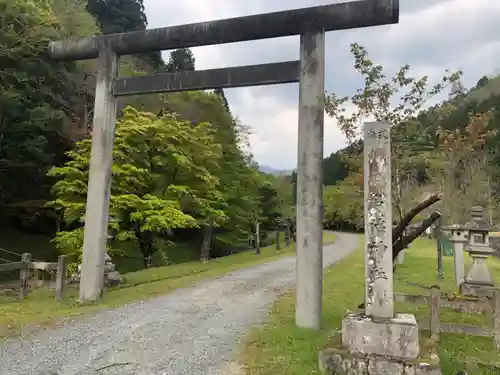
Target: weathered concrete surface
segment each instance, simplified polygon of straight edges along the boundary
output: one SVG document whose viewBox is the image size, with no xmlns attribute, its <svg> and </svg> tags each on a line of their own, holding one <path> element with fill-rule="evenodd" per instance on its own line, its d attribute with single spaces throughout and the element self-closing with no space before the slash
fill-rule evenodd
<svg viewBox="0 0 500 375">
<path fill-rule="evenodd" d="M 181 91 L 252 86 L 293 83 L 299 81 L 299 61 L 291 61 L 287 62 L 265 64 L 216 69 L 171 73 L 167 74 L 157 74 L 150 76 L 140 76 L 121 78 L 118 79 L 114 87 L 114 95 L 120 96 L 169 92 L 177 92 Z"/>
<path fill-rule="evenodd" d="M 402 361 L 381 356 L 371 355 L 352 355 L 341 349 L 330 348 L 320 352 L 318 359 L 320 369 L 324 374 L 337 375 L 442 375 L 439 365 L 416 361 L 412 362 L 408 361 Z"/>
<path fill-rule="evenodd" d="M 348 314 L 344 319 L 342 323 L 342 344 L 348 349 L 350 353 L 371 354 L 386 356 L 405 359 L 416 359 L 419 354 L 419 335 L 418 326 L 415 317 L 409 314 L 397 314 L 395 318 L 389 319 L 384 322 L 375 322 L 370 318 L 360 314 Z"/>
<path fill-rule="evenodd" d="M 490 284 L 483 285 L 485 284 L 470 283 L 466 281 L 460 285 L 460 294 L 465 296 L 480 297 L 485 297 L 492 298 L 496 287 Z"/>
<path fill-rule="evenodd" d="M 101 297 L 104 285 L 105 248 L 108 237 L 108 217 L 113 158 L 113 152 L 117 106 L 117 99 L 111 94 L 118 72 L 118 57 L 107 48 L 102 48 L 97 63 L 97 74 L 93 124 L 88 189 L 86 207 L 83 252 L 81 268 L 80 295 L 80 300 L 96 300 Z"/>
<path fill-rule="evenodd" d="M 126 33 L 85 38 L 77 41 L 62 41 L 52 42 L 49 47 L 49 51 L 54 59 L 77 60 L 93 59 L 97 57 L 99 48 L 105 42 L 118 54 L 133 54 L 157 50 L 163 50 L 228 43 L 288 36 L 299 35 L 311 29 L 329 31 L 373 26 L 397 23 L 399 19 L 399 0 L 371 0 L 369 1 L 355 1 L 255 15 L 205 22 L 167 27 Z"/>
<path fill-rule="evenodd" d="M 392 249 L 392 207 L 391 184 L 391 157 L 390 124 L 378 122 L 365 122 L 363 127 L 364 149 L 364 186 L 365 240 L 366 244 L 365 255 L 365 299 L 366 315 L 378 318 L 390 318 L 394 317 L 393 296 L 393 272 Z"/>
<path fill-rule="evenodd" d="M 295 318 L 297 326 L 305 328 L 319 329 L 321 325 L 322 301 L 322 232 L 323 210 L 323 154 L 324 132 L 324 88 L 325 66 L 325 33 L 305 33 L 300 40 L 300 59 L 299 110 L 298 138 L 297 199 L 297 298 Z"/>
<path fill-rule="evenodd" d="M 117 309 L 100 313 L 91 318 L 76 320 L 23 339 L 0 342 L 0 375 L 204 375 L 218 375 L 227 369 L 225 365 L 232 360 L 238 349 L 238 339 L 253 325 L 262 322 L 268 311 L 269 303 L 273 301 L 279 292 L 293 285 L 295 280 L 295 257 L 290 257 L 235 272 L 227 276 L 203 282 L 191 288 L 181 289 L 169 295 L 127 305 Z M 324 264 L 330 264 L 343 257 L 361 244 L 360 236 L 340 233 L 337 242 L 324 248 Z"/>
</svg>

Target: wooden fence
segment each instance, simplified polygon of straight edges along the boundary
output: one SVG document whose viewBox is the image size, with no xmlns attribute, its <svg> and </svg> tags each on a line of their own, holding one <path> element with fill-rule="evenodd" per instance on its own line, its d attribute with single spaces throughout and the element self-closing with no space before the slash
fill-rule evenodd
<svg viewBox="0 0 500 375">
<path fill-rule="evenodd" d="M 55 285 L 56 293 L 56 299 L 60 301 L 63 297 L 64 289 L 66 282 L 65 278 L 66 274 L 67 263 L 66 256 L 64 255 L 59 256 L 57 263 L 45 262 L 31 262 L 31 254 L 26 253 L 22 255 L 21 261 L 17 262 L 4 263 L 0 264 L 0 272 L 5 271 L 9 271 L 20 270 L 20 287 L 19 298 L 22 300 L 28 295 L 28 283 L 30 270 L 35 270 L 56 271 L 56 281 Z"/>
<path fill-rule="evenodd" d="M 425 330 L 429 330 L 432 337 L 439 338 L 440 333 L 454 333 L 474 336 L 493 337 L 495 348 L 500 350 L 500 291 L 495 291 L 492 299 L 468 298 L 450 298 L 442 295 L 439 286 L 433 286 L 430 290 L 430 296 L 415 295 L 411 295 L 403 293 L 394 293 L 394 300 L 397 302 L 405 302 L 420 305 L 428 305 L 430 315 L 429 320 L 418 321 L 419 327 Z M 460 312 L 469 313 L 482 314 L 486 316 L 491 315 L 491 323 L 490 327 L 471 325 L 465 325 L 441 322 L 440 313 L 440 308 L 450 308 Z"/>
</svg>

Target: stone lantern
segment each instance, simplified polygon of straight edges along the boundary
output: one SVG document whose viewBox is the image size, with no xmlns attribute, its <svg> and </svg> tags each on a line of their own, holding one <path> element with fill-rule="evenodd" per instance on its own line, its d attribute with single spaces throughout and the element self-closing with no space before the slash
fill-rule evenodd
<svg viewBox="0 0 500 375">
<path fill-rule="evenodd" d="M 105 253 L 104 280 L 104 284 L 107 286 L 111 286 L 121 284 L 123 281 L 122 277 L 116 269 L 115 264 L 113 263 L 111 258 L 107 251 Z M 116 239 L 116 232 L 113 230 L 107 232 L 107 237 L 108 241 Z M 120 222 L 117 220 L 110 217 L 109 222 L 111 223 Z"/>
<path fill-rule="evenodd" d="M 479 206 L 474 206 L 471 211 L 472 219 L 464 226 L 468 233 L 468 237 L 469 241 L 466 250 L 472 258 L 473 263 L 465 279 L 460 288 L 461 294 L 472 296 L 486 296 L 491 297 L 493 293 L 495 285 L 492 279 L 488 268 L 486 264 L 485 260 L 494 253 L 494 249 L 490 248 L 489 239 L 490 226 L 484 215 L 484 209 Z"/>
</svg>

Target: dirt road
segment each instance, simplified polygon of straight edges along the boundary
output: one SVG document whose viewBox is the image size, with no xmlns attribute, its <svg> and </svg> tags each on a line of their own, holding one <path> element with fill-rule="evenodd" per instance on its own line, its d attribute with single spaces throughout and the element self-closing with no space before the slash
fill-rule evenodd
<svg viewBox="0 0 500 375">
<path fill-rule="evenodd" d="M 17 339 L 4 342 L 0 354 L 0 375 L 185 375 L 195 375 L 218 374 L 233 357 L 238 349 L 238 341 L 253 325 L 261 323 L 265 318 L 270 303 L 277 297 L 278 293 L 293 285 L 295 281 L 295 257 L 289 257 L 244 269 L 223 277 L 206 281 L 187 289 L 181 289 L 171 294 L 127 305 L 117 309 L 103 312 L 94 316 L 72 322 L 63 327 L 46 330 L 24 340 Z M 324 247 L 324 265 L 331 264 L 347 255 L 359 245 L 360 236 L 339 233 L 336 243 Z"/>
</svg>

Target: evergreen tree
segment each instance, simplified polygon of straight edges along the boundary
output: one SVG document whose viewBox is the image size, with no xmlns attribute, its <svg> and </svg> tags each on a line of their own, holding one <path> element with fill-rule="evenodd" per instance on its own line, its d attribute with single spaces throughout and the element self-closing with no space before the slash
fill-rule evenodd
<svg viewBox="0 0 500 375">
<path fill-rule="evenodd" d="M 171 73 L 175 72 L 186 71 L 195 71 L 195 58 L 192 52 L 189 48 L 181 48 L 171 52 L 169 59 L 166 65 L 166 71 Z"/>
<path fill-rule="evenodd" d="M 216 88 L 214 91 L 214 93 L 218 95 L 221 99 L 224 106 L 227 112 L 230 113 L 229 103 L 228 102 L 224 92 L 222 88 Z"/>
<path fill-rule="evenodd" d="M 110 34 L 134 31 L 145 30 L 147 25 L 147 20 L 143 0 L 88 0 L 87 7 L 88 12 L 95 17 L 103 34 Z M 154 68 L 159 68 L 164 66 L 164 62 L 159 51 L 155 51 L 142 54 L 145 59 L 151 63 Z"/>
</svg>

